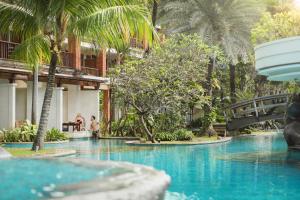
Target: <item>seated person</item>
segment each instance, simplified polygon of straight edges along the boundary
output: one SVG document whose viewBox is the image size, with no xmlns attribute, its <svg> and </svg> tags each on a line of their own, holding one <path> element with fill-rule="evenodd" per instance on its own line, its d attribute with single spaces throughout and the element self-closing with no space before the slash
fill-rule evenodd
<svg viewBox="0 0 300 200">
<path fill-rule="evenodd" d="M 93 139 L 94 137 L 95 139 L 98 138 L 99 134 L 99 125 L 97 121 L 96 122 L 96 118 L 93 114 L 91 117 L 91 122 L 90 129 L 92 132 Z"/>
<path fill-rule="evenodd" d="M 80 125 L 77 127 L 77 131 L 80 131 L 86 129 L 84 128 L 85 126 L 85 120 L 83 116 L 79 113 L 78 113 L 75 119 L 75 123 L 78 123 Z"/>
</svg>

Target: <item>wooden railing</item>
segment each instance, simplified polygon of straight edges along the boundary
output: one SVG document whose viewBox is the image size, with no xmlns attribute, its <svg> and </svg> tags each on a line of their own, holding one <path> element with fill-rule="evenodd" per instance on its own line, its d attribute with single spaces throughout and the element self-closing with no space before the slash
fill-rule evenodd
<svg viewBox="0 0 300 200">
<path fill-rule="evenodd" d="M 11 42 L 7 41 L 0 40 L 0 59 L 10 59 L 13 52 L 18 44 L 18 43 Z"/>
<path fill-rule="evenodd" d="M 287 106 L 288 106 L 290 94 L 280 94 L 274 95 L 269 96 L 259 97 L 249 100 L 237 103 L 230 106 L 225 110 L 224 114 L 227 122 L 227 126 L 228 130 L 236 130 L 247 126 L 253 124 L 260 122 L 266 121 L 268 120 L 283 119 Z"/>
<path fill-rule="evenodd" d="M 12 54 L 16 47 L 20 43 L 16 43 L 7 41 L 0 40 L 0 59 L 12 59 Z M 96 76 L 100 76 L 99 71 L 100 70 L 96 69 L 96 59 L 89 59 L 84 61 L 84 66 L 81 67 L 83 73 L 90 75 Z M 61 63 L 62 67 L 74 68 L 73 58 L 73 54 L 69 52 L 65 51 L 62 51 L 61 54 Z"/>
<path fill-rule="evenodd" d="M 83 73 L 90 75 L 97 76 L 101 75 L 99 74 L 99 70 L 95 68 L 89 67 L 81 67 Z"/>
<path fill-rule="evenodd" d="M 73 62 L 73 54 L 69 52 L 64 51 L 62 52 L 61 53 L 62 65 L 66 67 L 74 67 Z"/>
<path fill-rule="evenodd" d="M 232 112 L 232 117 L 236 118 L 245 117 L 245 116 L 254 114 L 258 117 L 259 112 L 260 113 L 265 113 L 269 110 L 275 107 L 281 106 L 285 106 L 288 103 L 290 94 L 279 94 L 275 95 L 261 97 L 257 97 L 253 99 L 237 103 L 230 106 L 228 110 Z"/>
</svg>

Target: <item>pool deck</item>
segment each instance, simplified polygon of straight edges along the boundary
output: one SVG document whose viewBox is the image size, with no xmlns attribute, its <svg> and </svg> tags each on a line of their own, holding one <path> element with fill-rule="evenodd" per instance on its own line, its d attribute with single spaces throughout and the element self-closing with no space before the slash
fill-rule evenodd
<svg viewBox="0 0 300 200">
<path fill-rule="evenodd" d="M 3 159 L 12 157 L 12 155 L 4 149 L 5 148 L 0 147 L 0 159 Z"/>
<path fill-rule="evenodd" d="M 128 145 L 146 146 L 151 146 L 168 145 L 204 145 L 215 144 L 228 142 L 232 140 L 232 137 L 227 137 L 218 140 L 212 141 L 190 141 L 192 142 L 186 141 L 180 141 L 170 142 L 152 143 L 140 143 L 140 141 L 130 141 L 124 142 Z"/>
</svg>

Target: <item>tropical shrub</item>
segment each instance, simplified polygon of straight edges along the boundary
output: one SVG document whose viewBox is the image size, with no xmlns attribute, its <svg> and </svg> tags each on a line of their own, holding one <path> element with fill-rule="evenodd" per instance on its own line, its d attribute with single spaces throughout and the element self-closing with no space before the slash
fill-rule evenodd
<svg viewBox="0 0 300 200">
<path fill-rule="evenodd" d="M 185 129 L 180 129 L 176 131 L 175 130 L 176 140 L 179 141 L 189 141 L 193 139 L 194 135 L 192 132 L 193 131 L 189 131 Z"/>
<path fill-rule="evenodd" d="M 3 135 L 3 142 L 33 142 L 35 137 L 36 137 L 37 131 L 37 126 L 35 125 L 33 125 L 27 122 L 28 123 L 26 123 L 20 127 L 8 130 L 3 129 L 3 130 L 0 131 L 0 135 Z M 61 132 L 57 129 L 52 129 L 48 131 L 45 139 L 47 140 L 45 141 L 57 141 L 66 140 L 67 138 L 67 136 L 63 133 Z"/>
<path fill-rule="evenodd" d="M 160 132 L 156 134 L 155 137 L 156 140 L 165 141 L 176 141 L 177 139 L 175 134 L 173 133 L 175 132 Z"/>
<path fill-rule="evenodd" d="M 55 128 L 50 129 L 52 130 L 47 131 L 47 132 L 46 136 L 45 141 L 61 141 L 66 140 L 69 138 L 66 135 L 66 134 Z"/>
<path fill-rule="evenodd" d="M 142 129 L 139 123 L 138 115 L 134 112 L 129 112 L 131 113 L 127 113 L 118 120 L 113 122 L 112 123 L 111 128 L 113 137 L 114 136 L 123 137 L 128 136 L 126 137 L 132 136 L 136 137 L 137 136 L 142 136 L 141 133 L 142 132 L 141 129 Z"/>
<path fill-rule="evenodd" d="M 160 132 L 155 135 L 155 139 L 157 140 L 164 141 L 189 141 L 193 139 L 194 135 L 192 132 L 185 129 L 180 129 L 173 132 Z"/>
<path fill-rule="evenodd" d="M 36 135 L 37 131 L 37 127 L 28 123 L 23 124 L 20 128 L 16 128 L 8 130 L 3 129 L 5 130 L 0 131 L 3 135 L 3 141 L 6 142 L 32 142 L 34 139 Z"/>
</svg>

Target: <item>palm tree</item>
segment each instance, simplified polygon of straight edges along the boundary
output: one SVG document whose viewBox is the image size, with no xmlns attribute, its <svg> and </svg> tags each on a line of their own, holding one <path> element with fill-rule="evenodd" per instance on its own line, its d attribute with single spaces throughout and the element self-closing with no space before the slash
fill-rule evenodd
<svg viewBox="0 0 300 200">
<path fill-rule="evenodd" d="M 44 147 L 44 136 L 47 128 L 50 105 L 55 84 L 55 77 L 56 67 L 60 60 L 60 56 L 62 49 L 62 42 L 69 34 L 73 34 L 78 37 L 92 38 L 102 45 L 113 42 L 114 38 L 122 35 L 122 39 L 127 40 L 134 33 L 139 36 L 148 35 L 147 38 L 151 38 L 153 28 L 151 25 L 149 12 L 142 2 L 138 0 L 63 0 L 17 0 L 11 3 L 0 2 L 0 19 L 1 21 L 0 32 L 4 32 L 12 31 L 20 36 L 23 41 L 17 50 L 17 55 L 32 66 L 38 65 L 43 61 L 49 63 L 48 79 L 38 129 L 37 136 L 32 147 L 33 151 Z"/>
<path fill-rule="evenodd" d="M 200 34 L 207 43 L 221 47 L 229 59 L 230 61 L 230 73 L 231 81 L 230 85 L 231 91 L 231 96 L 234 100 L 235 94 L 235 84 L 234 80 L 235 72 L 235 66 L 239 59 L 246 60 L 248 59 L 249 55 L 252 51 L 252 47 L 250 39 L 251 29 L 252 25 L 258 20 L 263 6 L 256 0 L 192 0 L 182 1 L 178 0 L 172 1 L 165 0 L 164 3 L 163 8 L 160 12 L 160 22 L 164 24 L 169 28 L 168 33 L 172 33 L 183 32 Z M 208 73 L 209 72 L 213 71 L 213 65 L 209 65 Z M 211 88 L 211 83 L 208 79 L 208 88 Z M 209 90 L 208 93 L 212 93 Z"/>
<path fill-rule="evenodd" d="M 250 39 L 251 28 L 255 21 L 259 18 L 261 10 L 261 4 L 256 0 L 189 0 L 185 1 L 175 0 L 171 1 L 165 0 L 161 2 L 161 8 L 159 14 L 159 20 L 162 25 L 166 25 L 168 34 L 181 32 L 186 33 L 196 33 L 202 36 L 203 40 L 209 44 L 217 46 L 223 50 L 230 61 L 230 81 L 231 97 L 234 103 L 235 97 L 235 66 L 239 60 L 247 60 L 252 51 L 252 47 Z M 214 59 L 212 55 L 211 61 L 207 67 L 206 90 L 208 95 L 212 96 L 212 78 L 214 70 Z M 212 107 L 208 105 L 204 112 L 209 113 Z"/>
</svg>

